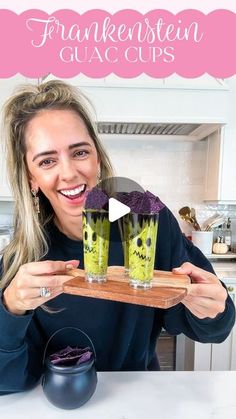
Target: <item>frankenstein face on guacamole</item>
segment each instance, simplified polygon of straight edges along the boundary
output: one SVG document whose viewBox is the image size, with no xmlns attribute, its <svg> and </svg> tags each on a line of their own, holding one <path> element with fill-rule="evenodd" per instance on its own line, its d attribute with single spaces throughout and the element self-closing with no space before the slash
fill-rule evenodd
<svg viewBox="0 0 236 419">
<path fill-rule="evenodd" d="M 108 263 L 109 240 L 110 230 L 110 222 L 109 222 L 107 209 L 108 197 L 104 192 L 97 188 L 93 188 L 91 192 L 87 196 L 85 208 L 83 212 L 83 233 L 84 255 L 84 261 L 86 276 L 87 279 L 91 281 L 101 281 L 105 280 Z"/>
<path fill-rule="evenodd" d="M 160 199 L 148 191 L 144 193 L 136 191 L 129 193 L 120 193 L 118 199 L 130 207 L 131 211 L 128 215 L 126 215 L 123 223 L 125 243 L 124 249 L 125 253 L 125 267 L 129 272 L 129 276 L 132 286 L 143 286 L 150 287 L 152 278 L 155 260 L 156 241 L 157 237 L 159 212 L 164 206 Z"/>
<path fill-rule="evenodd" d="M 157 237 L 158 221 L 158 214 L 139 214 L 131 213 L 130 216 L 129 229 L 130 233 L 129 242 L 129 276 L 131 280 L 135 281 L 139 281 L 145 283 L 150 283 L 153 277 L 153 273 L 155 258 L 156 241 Z"/>
</svg>

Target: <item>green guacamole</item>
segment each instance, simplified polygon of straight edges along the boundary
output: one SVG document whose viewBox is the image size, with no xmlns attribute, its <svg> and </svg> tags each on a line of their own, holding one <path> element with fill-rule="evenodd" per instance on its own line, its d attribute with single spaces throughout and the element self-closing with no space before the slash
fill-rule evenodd
<svg viewBox="0 0 236 419">
<path fill-rule="evenodd" d="M 158 214 L 130 214 L 129 233 L 129 277 L 131 281 L 142 284 L 146 283 L 148 285 L 151 281 L 153 277 L 153 273 L 155 258 L 156 241 L 157 237 L 158 223 Z"/>
<path fill-rule="evenodd" d="M 109 239 L 110 231 L 110 223 L 108 218 L 108 214 L 106 211 L 90 210 L 83 210 L 83 236 L 84 258 L 84 266 L 86 275 L 86 279 L 90 281 L 101 281 L 105 280 L 108 264 Z"/>
</svg>

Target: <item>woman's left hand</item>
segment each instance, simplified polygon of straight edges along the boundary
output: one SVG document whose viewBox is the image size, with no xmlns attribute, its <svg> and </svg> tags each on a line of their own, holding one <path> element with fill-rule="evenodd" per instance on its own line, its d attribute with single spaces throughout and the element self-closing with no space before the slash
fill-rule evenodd
<svg viewBox="0 0 236 419">
<path fill-rule="evenodd" d="M 222 313 L 225 309 L 225 304 L 227 296 L 227 292 L 216 275 L 197 267 L 191 263 L 185 262 L 181 267 L 173 269 L 173 273 L 180 274 L 185 274 L 190 276 L 192 283 L 188 287 L 188 292 L 186 296 L 181 302 L 197 317 L 201 319 L 208 318 L 215 318 L 217 314 Z"/>
</svg>

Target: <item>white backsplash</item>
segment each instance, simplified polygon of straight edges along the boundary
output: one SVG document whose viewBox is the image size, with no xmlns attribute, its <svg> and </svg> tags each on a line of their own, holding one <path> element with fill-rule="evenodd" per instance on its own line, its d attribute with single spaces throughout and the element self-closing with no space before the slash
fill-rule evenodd
<svg viewBox="0 0 236 419">
<path fill-rule="evenodd" d="M 189 142 L 139 141 L 128 141 L 108 141 L 104 142 L 116 171 L 116 175 L 120 176 L 129 177 L 141 184 L 142 187 L 149 190 L 158 196 L 172 211 L 177 216 L 178 220 L 185 231 L 189 233 L 188 226 L 178 217 L 178 209 L 186 205 L 197 206 L 202 203 L 203 199 L 206 164 L 207 145 L 206 141 L 196 142 Z"/>
</svg>

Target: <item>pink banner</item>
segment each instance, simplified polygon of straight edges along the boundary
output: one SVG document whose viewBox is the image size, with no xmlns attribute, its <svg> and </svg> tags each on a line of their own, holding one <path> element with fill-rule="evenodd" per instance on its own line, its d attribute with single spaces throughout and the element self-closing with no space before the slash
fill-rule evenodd
<svg viewBox="0 0 236 419">
<path fill-rule="evenodd" d="M 103 10 L 91 10 L 81 15 L 71 10 L 58 10 L 51 14 L 38 10 L 28 10 L 19 15 L 9 10 L 0 10 L 0 54 L 1 58 L 0 77 L 4 78 L 19 73 L 27 77 L 34 78 L 50 73 L 62 78 L 72 77 L 82 73 L 94 78 L 104 77 L 110 73 L 114 73 L 123 78 L 131 78 L 143 73 L 155 78 L 167 77 L 173 73 L 189 78 L 194 78 L 206 73 L 216 77 L 228 77 L 236 74 L 236 57 L 235 53 L 236 31 L 236 18 L 235 13 L 225 10 L 216 10 L 206 15 L 196 10 L 185 10 L 175 15 L 166 10 L 153 10 L 144 15 L 134 10 L 121 10 L 113 15 Z"/>
</svg>

